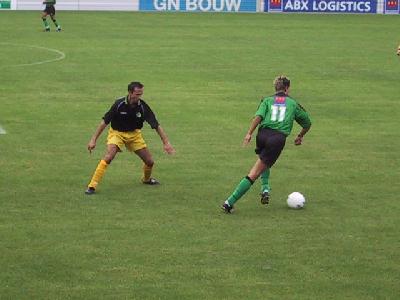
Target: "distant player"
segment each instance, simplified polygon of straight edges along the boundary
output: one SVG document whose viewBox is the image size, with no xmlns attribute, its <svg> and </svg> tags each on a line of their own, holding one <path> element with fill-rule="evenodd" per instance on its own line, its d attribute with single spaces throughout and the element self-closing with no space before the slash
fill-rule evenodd
<svg viewBox="0 0 400 300">
<path fill-rule="evenodd" d="M 288 95 L 290 87 L 290 80 L 284 76 L 279 76 L 274 81 L 274 85 L 276 94 L 272 96 L 264 98 L 260 104 L 248 131 L 244 138 L 243 145 L 248 145 L 251 140 L 254 131 L 258 125 L 258 131 L 256 139 L 256 152 L 259 157 L 246 177 L 242 179 L 233 192 L 222 205 L 222 210 L 227 213 L 231 213 L 235 204 L 250 188 L 257 178 L 261 175 L 262 190 L 261 193 L 261 204 L 268 204 L 270 196 L 270 188 L 269 181 L 270 169 L 274 164 L 280 155 L 285 145 L 286 139 L 291 133 L 294 121 L 295 121 L 303 128 L 294 140 L 295 145 L 301 145 L 303 140 L 304 135 L 308 132 L 311 126 L 311 121 L 307 112 L 292 98 Z"/>
<path fill-rule="evenodd" d="M 162 141 L 165 152 L 169 154 L 176 153 L 172 145 L 171 145 L 165 132 L 158 122 L 155 115 L 147 103 L 140 98 L 143 94 L 144 86 L 139 82 L 131 82 L 128 86 L 128 95 L 124 97 L 117 99 L 103 118 L 89 142 L 87 147 L 90 153 L 95 148 L 97 139 L 106 127 L 111 123 L 107 139 L 107 148 L 106 153 L 103 158 L 99 163 L 85 192 L 87 194 L 94 194 L 97 186 L 104 174 L 108 166 L 112 161 L 118 152 L 122 151 L 123 146 L 140 157 L 144 163 L 143 170 L 142 184 L 155 185 L 160 184 L 157 180 L 151 177 L 154 162 L 151 154 L 142 136 L 141 131 L 144 122 L 150 123 L 151 128 L 156 130 Z"/>
<path fill-rule="evenodd" d="M 56 14 L 55 8 L 56 0 L 47 0 L 42 3 L 46 5 L 45 8 L 42 13 L 41 17 L 45 27 L 45 31 L 48 32 L 50 31 L 50 27 L 48 22 L 47 21 L 48 14 L 56 27 L 56 31 L 59 32 L 61 31 L 61 27 L 57 22 L 55 18 L 55 14 Z"/>
</svg>

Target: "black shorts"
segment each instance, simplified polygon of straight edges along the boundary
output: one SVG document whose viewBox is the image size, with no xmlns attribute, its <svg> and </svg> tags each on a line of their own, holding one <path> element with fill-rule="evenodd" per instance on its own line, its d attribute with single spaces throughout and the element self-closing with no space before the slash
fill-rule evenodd
<svg viewBox="0 0 400 300">
<path fill-rule="evenodd" d="M 43 12 L 48 14 L 49 15 L 54 16 L 56 12 L 55 13 L 55 9 L 54 5 L 46 5 L 45 10 L 44 8 Z"/>
<path fill-rule="evenodd" d="M 268 128 L 262 128 L 258 130 L 256 141 L 256 147 L 255 151 L 259 157 L 268 167 L 272 167 L 280 155 L 285 145 L 286 140 L 286 136 L 282 132 Z"/>
</svg>

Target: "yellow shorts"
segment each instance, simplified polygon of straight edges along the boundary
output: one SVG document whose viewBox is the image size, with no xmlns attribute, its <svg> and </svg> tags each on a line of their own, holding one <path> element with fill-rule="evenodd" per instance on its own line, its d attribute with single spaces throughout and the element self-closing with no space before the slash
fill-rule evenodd
<svg viewBox="0 0 400 300">
<path fill-rule="evenodd" d="M 142 136 L 141 131 L 140 129 L 128 132 L 123 132 L 115 130 L 111 128 L 110 127 L 107 139 L 107 145 L 109 144 L 113 144 L 118 146 L 119 150 L 122 151 L 122 147 L 125 145 L 126 149 L 132 152 L 132 151 L 136 151 L 147 147 L 147 146 Z"/>
</svg>

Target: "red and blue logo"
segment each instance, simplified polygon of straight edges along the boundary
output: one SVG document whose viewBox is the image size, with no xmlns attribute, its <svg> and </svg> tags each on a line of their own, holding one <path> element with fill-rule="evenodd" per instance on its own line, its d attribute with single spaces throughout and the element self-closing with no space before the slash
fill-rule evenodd
<svg viewBox="0 0 400 300">
<path fill-rule="evenodd" d="M 393 13 L 398 14 L 399 12 L 399 0 L 385 0 L 385 13 Z"/>
<path fill-rule="evenodd" d="M 284 0 L 268 0 L 264 3 L 268 5 L 268 11 L 282 11 L 283 1 Z"/>
<path fill-rule="evenodd" d="M 284 105 L 286 100 L 286 97 L 282 96 L 276 96 L 274 100 L 274 104 L 277 105 Z"/>
</svg>

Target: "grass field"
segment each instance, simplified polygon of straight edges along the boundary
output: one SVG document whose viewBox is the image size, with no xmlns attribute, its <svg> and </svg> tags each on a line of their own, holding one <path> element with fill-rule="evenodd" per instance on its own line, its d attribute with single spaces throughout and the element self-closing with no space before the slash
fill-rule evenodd
<svg viewBox="0 0 400 300">
<path fill-rule="evenodd" d="M 0 136 L 0 299 L 399 299 L 400 295 L 399 140 L 398 136 L 400 59 L 394 54 L 399 41 L 399 16 L 327 15 L 212 14 L 59 12 L 58 19 L 65 31 L 43 33 L 39 12 L 1 12 L 0 17 L 0 125 L 7 133 Z M 259 204 L 259 182 L 238 202 L 235 215 L 223 215 L 218 208 L 256 160 L 252 147 L 242 148 L 241 143 L 261 97 L 272 94 L 272 79 L 282 72 L 292 79 L 291 95 L 306 107 L 314 121 L 302 147 L 295 147 L 292 142 L 300 127 L 295 128 L 280 159 L 271 171 L 272 199 L 267 209 Z M 116 97 L 125 95 L 127 83 L 138 79 L 146 85 L 144 98 L 151 105 L 177 151 L 173 157 L 164 154 L 157 134 L 147 126 L 142 131 L 156 162 L 154 174 L 163 184 L 155 188 L 140 184 L 142 165 L 135 155 L 123 151 L 109 167 L 96 195 L 85 196 L 83 191 L 105 149 L 105 132 L 100 138 L 95 152 L 89 156 L 86 146 L 97 125 Z M 293 191 L 301 191 L 307 198 L 306 209 L 296 211 L 286 208 L 286 196 Z"/>
</svg>

